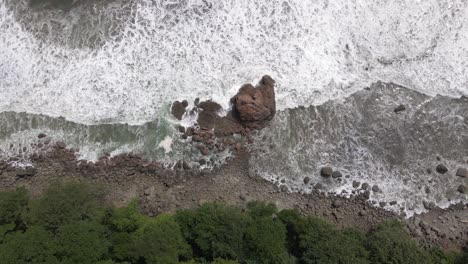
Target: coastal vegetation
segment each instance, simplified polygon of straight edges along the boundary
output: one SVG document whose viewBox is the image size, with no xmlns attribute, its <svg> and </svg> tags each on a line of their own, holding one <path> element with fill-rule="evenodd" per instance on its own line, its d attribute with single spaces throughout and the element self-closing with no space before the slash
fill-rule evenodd
<svg viewBox="0 0 468 264">
<path fill-rule="evenodd" d="M 213 263 L 220 264 L 243 263 L 249 264 L 260 263 L 342 263 L 408 263 L 417 264 L 444 263 L 448 264 L 468 263 L 468 254 L 450 253 L 437 249 L 426 250 L 420 247 L 406 233 L 401 223 L 395 221 L 383 223 L 367 234 L 353 229 L 338 230 L 320 218 L 300 215 L 296 210 L 279 210 L 272 204 L 252 202 L 244 209 L 219 203 L 207 203 L 194 210 L 181 210 L 174 214 L 162 214 L 155 217 L 149 217 L 139 212 L 137 202 L 133 201 L 125 207 L 116 208 L 105 203 L 105 189 L 87 184 L 73 183 L 54 184 L 40 197 L 33 199 L 24 188 L 0 193 L 0 258 L 2 263 L 97 263 L 101 264 L 122 263 L 187 263 Z"/>
</svg>

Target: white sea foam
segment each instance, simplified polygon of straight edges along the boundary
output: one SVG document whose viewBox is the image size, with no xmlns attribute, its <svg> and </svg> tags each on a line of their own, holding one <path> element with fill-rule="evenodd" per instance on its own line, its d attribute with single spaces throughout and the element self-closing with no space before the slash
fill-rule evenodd
<svg viewBox="0 0 468 264">
<path fill-rule="evenodd" d="M 207 0 L 157 1 L 142 0 L 115 2 L 104 7 L 97 5 L 93 8 L 78 6 L 67 13 L 51 11 L 46 14 L 29 14 L 21 4 L 11 4 L 9 0 L 0 0 L 0 111 L 10 110 L 59 116 L 81 123 L 106 123 L 117 122 L 139 124 L 153 119 L 166 104 L 174 99 L 215 98 L 226 105 L 233 92 L 243 83 L 257 79 L 263 74 L 270 74 L 278 81 L 278 109 L 321 103 L 331 98 L 344 97 L 376 80 L 393 81 L 425 93 L 458 96 L 468 93 L 468 2 L 463 0 L 453 1 L 428 0 L 424 1 L 353 1 L 344 3 L 339 1 L 265 0 L 256 1 L 242 0 L 221 1 Z M 88 48 L 80 38 L 101 37 L 103 43 Z"/>
</svg>

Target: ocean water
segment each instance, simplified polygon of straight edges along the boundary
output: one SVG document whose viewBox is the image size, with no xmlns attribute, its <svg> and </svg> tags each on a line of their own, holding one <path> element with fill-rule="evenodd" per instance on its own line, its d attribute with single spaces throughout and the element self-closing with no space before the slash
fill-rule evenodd
<svg viewBox="0 0 468 264">
<path fill-rule="evenodd" d="M 343 100 L 377 81 L 394 82 L 431 97 L 438 94 L 453 98 L 468 94 L 468 2 L 463 0 L 453 1 L 428 0 L 424 1 L 356 1 L 250 0 L 181 0 L 87 1 L 68 10 L 31 10 L 25 0 L 0 0 L 0 156 L 21 155 L 26 160 L 32 143 L 37 142 L 37 133 L 43 132 L 80 150 L 80 158 L 95 160 L 102 152 L 120 153 L 127 151 L 143 152 L 153 158 L 175 160 L 193 155 L 178 139 L 174 127 L 177 122 L 168 115 L 169 104 L 175 100 L 213 99 L 227 108 L 229 99 L 244 82 L 257 82 L 263 74 L 270 74 L 277 82 L 277 109 L 285 111 L 276 120 L 285 126 L 289 109 L 325 104 L 329 100 Z M 267 178 L 277 178 L 270 175 L 263 175 Z"/>
</svg>

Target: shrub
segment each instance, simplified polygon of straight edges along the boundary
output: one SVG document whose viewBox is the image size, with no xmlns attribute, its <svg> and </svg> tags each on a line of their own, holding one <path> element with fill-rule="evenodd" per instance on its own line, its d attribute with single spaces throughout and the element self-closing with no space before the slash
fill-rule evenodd
<svg viewBox="0 0 468 264">
<path fill-rule="evenodd" d="M 56 255 L 62 264 L 72 263 L 91 264 L 105 259 L 109 252 L 110 242 L 107 238 L 108 231 L 106 227 L 96 222 L 79 222 L 63 225 L 58 228 L 55 240 L 56 244 Z"/>
<path fill-rule="evenodd" d="M 334 227 L 320 219 L 314 218 L 308 218 L 301 224 L 299 238 L 299 245 L 301 252 L 301 259 L 303 263 L 308 263 L 312 264 L 319 263 L 324 264 L 328 263 L 333 264 L 348 264 L 368 263 L 366 250 L 363 244 L 364 240 L 364 236 L 357 231 L 349 230 L 345 232 L 341 232 L 333 228 Z"/>
<path fill-rule="evenodd" d="M 148 218 L 146 222 L 141 229 L 137 230 L 134 241 L 135 241 L 134 255 L 138 258 L 144 259 L 145 263 L 163 263 L 168 264 L 175 263 L 179 263 L 179 260 L 188 260 L 191 256 L 190 246 L 186 242 L 183 237 L 179 226 L 171 215 L 161 215 L 153 219 Z"/>
<path fill-rule="evenodd" d="M 206 258 L 211 261 L 217 258 L 229 259 L 233 260 L 242 259 L 243 239 L 246 222 L 246 216 L 237 208 L 216 203 L 209 203 L 204 205 L 194 212 L 184 211 L 178 212 L 176 216 L 176 220 L 182 228 L 185 237 L 192 246 L 196 255 Z"/>
<path fill-rule="evenodd" d="M 28 205 L 29 199 L 27 192 L 24 188 L 19 188 L 12 192 L 0 192 L 0 242 L 3 241 L 6 234 L 20 228 L 23 224 L 23 217 Z"/>
<path fill-rule="evenodd" d="M 54 184 L 45 192 L 43 196 L 32 204 L 31 209 L 31 221 L 46 228 L 47 230 L 54 231 L 63 225 L 79 221 L 98 218 L 100 214 L 99 210 L 103 204 L 104 191 L 98 187 L 80 183 L 68 183 L 66 184 Z"/>
<path fill-rule="evenodd" d="M 18 222 L 29 202 L 29 198 L 27 192 L 24 188 L 19 188 L 12 192 L 0 192 L 0 225 L 3 225 Z"/>
<path fill-rule="evenodd" d="M 6 264 L 34 264 L 38 263 L 49 264 L 59 263 L 58 259 L 54 256 L 55 248 L 55 244 L 52 236 L 43 228 L 39 226 L 33 226 L 25 232 L 17 232 L 7 235 L 4 241 L 0 246 L 0 255 L 1 263 Z"/>
<path fill-rule="evenodd" d="M 287 263 L 294 263 L 294 258 L 289 256 L 286 246 L 286 226 L 276 217 L 277 209 L 275 205 L 258 202 L 250 202 L 247 207 L 248 211 L 247 211 L 251 218 L 248 222 L 245 233 L 244 245 L 245 257 L 248 263 L 276 263 L 280 264 Z"/>
<path fill-rule="evenodd" d="M 409 263 L 415 264 L 419 263 L 424 264 L 431 262 L 429 255 L 418 247 L 415 243 L 404 230 L 402 224 L 396 221 L 383 222 L 374 232 L 369 235 L 367 242 L 367 247 L 370 253 L 370 259 L 372 263 L 392 264 Z"/>
</svg>

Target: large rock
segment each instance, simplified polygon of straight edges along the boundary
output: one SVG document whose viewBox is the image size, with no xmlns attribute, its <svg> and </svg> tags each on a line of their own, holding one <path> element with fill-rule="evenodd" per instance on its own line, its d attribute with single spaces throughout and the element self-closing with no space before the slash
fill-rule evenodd
<svg viewBox="0 0 468 264">
<path fill-rule="evenodd" d="M 173 116 L 180 120 L 181 120 L 186 110 L 184 109 L 188 106 L 187 105 L 186 101 L 181 101 L 183 102 L 178 101 L 174 101 L 171 107 L 171 112 Z"/>
<path fill-rule="evenodd" d="M 250 84 L 246 84 L 241 87 L 236 95 L 230 100 L 233 106 L 233 110 L 238 117 L 243 122 L 256 122 L 271 119 L 276 112 L 275 95 L 274 86 L 275 82 L 269 75 L 264 75 L 256 87 Z"/>
</svg>

